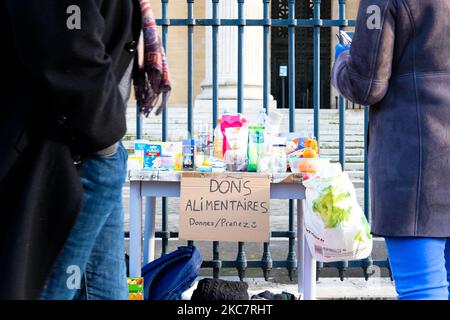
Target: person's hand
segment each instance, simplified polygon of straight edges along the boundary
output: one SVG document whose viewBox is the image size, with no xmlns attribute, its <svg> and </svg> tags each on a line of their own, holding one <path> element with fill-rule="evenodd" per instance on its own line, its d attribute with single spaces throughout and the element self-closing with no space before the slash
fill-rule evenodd
<svg viewBox="0 0 450 320">
<path fill-rule="evenodd" d="M 350 50 L 350 44 L 344 45 L 338 43 L 335 48 L 335 61 L 336 61 L 342 52 Z"/>
</svg>

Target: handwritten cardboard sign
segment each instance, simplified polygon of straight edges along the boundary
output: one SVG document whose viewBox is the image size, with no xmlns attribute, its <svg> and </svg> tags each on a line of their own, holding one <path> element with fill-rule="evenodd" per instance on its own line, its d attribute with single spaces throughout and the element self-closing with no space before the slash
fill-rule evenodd
<svg viewBox="0 0 450 320">
<path fill-rule="evenodd" d="M 270 178 L 266 175 L 239 173 L 183 173 L 181 180 L 181 187 L 179 239 L 184 240 L 195 240 L 243 242 L 269 242 L 270 233 L 269 219 L 270 193 Z"/>
</svg>

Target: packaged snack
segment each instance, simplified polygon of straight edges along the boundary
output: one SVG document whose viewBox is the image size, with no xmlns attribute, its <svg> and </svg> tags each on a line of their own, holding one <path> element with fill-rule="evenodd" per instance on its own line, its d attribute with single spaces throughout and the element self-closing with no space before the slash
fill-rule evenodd
<svg viewBox="0 0 450 320">
<path fill-rule="evenodd" d="M 265 135 L 265 128 L 260 125 L 251 125 L 248 129 L 248 144 L 247 167 L 247 172 L 256 172 L 258 168 L 259 157 L 260 158 L 264 151 L 265 141 L 264 137 Z"/>
<path fill-rule="evenodd" d="M 161 159 L 161 170 L 166 171 L 173 171 L 175 170 L 174 165 L 174 158 L 171 156 L 162 156 Z"/>
<path fill-rule="evenodd" d="M 212 162 L 211 167 L 211 171 L 214 172 L 225 172 L 227 167 L 226 162 L 220 159 L 214 159 Z"/>
<path fill-rule="evenodd" d="M 165 142 L 163 143 L 162 154 L 161 165 L 164 170 L 172 171 L 176 170 L 175 165 L 176 163 L 177 165 L 178 170 L 182 170 L 182 164 L 180 168 L 180 163 L 179 158 L 177 161 L 177 157 L 180 157 L 180 154 L 182 154 L 182 143 L 180 142 Z"/>
<path fill-rule="evenodd" d="M 248 131 L 248 121 L 240 115 L 223 115 L 222 119 L 221 128 L 224 139 L 223 144 L 224 158 L 230 171 L 246 171 L 247 159 Z"/>
<path fill-rule="evenodd" d="M 196 168 L 196 171 L 201 172 L 212 172 L 212 167 L 210 166 L 200 166 Z"/>
<path fill-rule="evenodd" d="M 146 145 L 144 161 L 144 169 L 151 170 L 160 170 L 162 167 L 162 143 L 160 142 L 150 142 L 150 143 Z"/>
<path fill-rule="evenodd" d="M 147 145 L 150 144 L 150 141 L 142 139 L 138 139 L 134 141 L 134 154 L 137 156 L 142 155 L 140 156 L 144 157 L 145 151 Z"/>
<path fill-rule="evenodd" d="M 183 157 L 182 146 L 180 143 L 181 147 L 180 151 L 175 152 L 174 159 L 174 170 L 177 171 L 182 171 L 183 169 Z"/>
<path fill-rule="evenodd" d="M 294 152 L 289 152 L 289 148 L 287 145 L 286 149 L 286 152 L 288 156 L 288 158 L 294 157 L 299 158 L 318 158 L 319 156 L 320 151 L 318 147 L 318 143 L 316 139 L 307 137 L 301 137 L 303 138 L 298 138 L 292 139 L 287 143 L 291 145 L 296 143 L 297 140 L 298 142 L 298 150 L 292 151 Z"/>
<path fill-rule="evenodd" d="M 150 144 L 151 143 L 147 140 L 142 139 L 138 139 L 134 141 L 134 155 L 139 162 L 140 164 L 140 169 L 144 168 L 145 150 L 148 144 Z M 133 167 L 135 166 L 133 163 L 133 158 L 131 162 L 131 166 L 129 167 Z"/>
<path fill-rule="evenodd" d="M 190 170 L 194 169 L 195 155 L 195 140 L 193 139 L 185 139 L 187 140 L 183 140 L 182 144 L 183 152 L 183 169 Z"/>
<path fill-rule="evenodd" d="M 127 278 L 128 287 L 129 291 L 129 299 L 132 300 L 144 300 L 144 281 L 142 277 L 138 278 Z"/>
<path fill-rule="evenodd" d="M 143 157 L 140 155 L 130 155 L 128 156 L 127 169 L 130 170 L 139 170 L 143 169 Z"/>
<path fill-rule="evenodd" d="M 292 133 L 290 133 L 286 135 L 287 142 L 286 143 L 286 154 L 289 155 L 297 151 L 305 148 L 305 143 L 307 138 L 298 134 Z"/>
</svg>

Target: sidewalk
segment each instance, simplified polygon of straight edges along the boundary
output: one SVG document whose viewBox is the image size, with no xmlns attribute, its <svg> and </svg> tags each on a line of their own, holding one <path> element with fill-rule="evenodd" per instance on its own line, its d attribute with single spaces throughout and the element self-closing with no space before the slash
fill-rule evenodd
<svg viewBox="0 0 450 320">
<path fill-rule="evenodd" d="M 337 278 L 322 278 L 317 283 L 317 298 L 320 300 L 372 300 L 389 300 L 396 299 L 396 294 L 394 286 L 389 278 L 372 278 L 367 281 L 360 278 L 350 278 L 343 281 Z M 297 285 L 293 284 L 284 284 L 267 282 L 260 278 L 250 278 L 245 280 L 249 285 L 249 296 L 268 290 L 275 293 L 280 293 L 284 291 L 295 294 L 297 293 Z M 197 281 L 193 287 L 183 294 L 183 300 L 189 300 L 197 285 Z M 221 277 L 221 279 L 231 281 L 239 281 L 238 277 Z"/>
</svg>

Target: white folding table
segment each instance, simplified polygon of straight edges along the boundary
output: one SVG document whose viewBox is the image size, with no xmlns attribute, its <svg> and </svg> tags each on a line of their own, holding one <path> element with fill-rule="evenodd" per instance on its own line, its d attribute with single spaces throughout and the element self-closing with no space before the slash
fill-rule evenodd
<svg viewBox="0 0 450 320">
<path fill-rule="evenodd" d="M 159 197 L 179 197 L 182 172 L 135 170 L 129 170 L 128 177 L 130 184 L 130 253 L 130 277 L 140 277 L 143 258 L 146 263 L 154 260 L 155 242 L 155 200 Z M 316 296 L 315 292 L 316 264 L 305 241 L 303 222 L 303 208 L 305 196 L 305 189 L 302 183 L 301 174 L 281 173 L 271 175 L 270 195 L 271 199 L 291 199 L 297 201 L 297 257 L 298 279 L 298 291 L 305 300 L 314 300 Z M 142 236 L 143 208 L 143 198 L 146 198 L 144 237 Z M 142 248 L 144 241 L 144 251 Z"/>
</svg>

